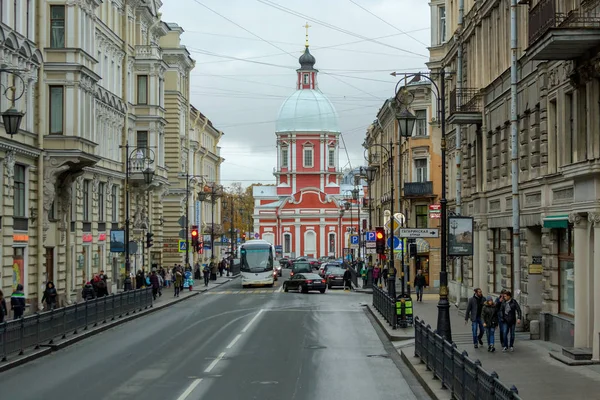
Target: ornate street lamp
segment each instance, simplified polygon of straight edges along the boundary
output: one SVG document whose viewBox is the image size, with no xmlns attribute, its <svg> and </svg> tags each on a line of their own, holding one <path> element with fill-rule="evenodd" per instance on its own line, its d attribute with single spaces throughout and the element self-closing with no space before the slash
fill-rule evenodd
<svg viewBox="0 0 600 400">
<path fill-rule="evenodd" d="M 21 122 L 25 113 L 20 112 L 13 107 L 11 108 L 5 111 L 1 114 L 5 129 L 6 133 L 11 136 L 15 135 L 19 131 Z"/>
<path fill-rule="evenodd" d="M 144 181 L 145 183 L 149 185 L 152 183 L 154 174 L 154 170 L 149 167 L 143 171 Z"/>
<path fill-rule="evenodd" d="M 351 190 L 352 195 L 352 199 L 354 200 L 358 200 L 359 195 L 359 191 L 358 188 L 353 188 L 355 189 Z"/>
<path fill-rule="evenodd" d="M 398 122 L 400 136 L 406 138 L 411 137 L 417 120 L 417 117 L 413 114 L 405 106 L 401 111 L 396 113 L 396 118 Z"/>
<path fill-rule="evenodd" d="M 366 171 L 367 180 L 371 183 L 374 179 L 377 172 L 377 168 L 375 167 L 370 166 L 365 169 Z"/>
</svg>

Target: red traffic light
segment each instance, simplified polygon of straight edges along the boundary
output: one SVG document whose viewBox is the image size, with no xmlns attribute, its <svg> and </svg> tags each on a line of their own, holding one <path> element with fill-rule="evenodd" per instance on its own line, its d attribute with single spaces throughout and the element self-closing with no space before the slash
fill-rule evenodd
<svg viewBox="0 0 600 400">
<path fill-rule="evenodd" d="M 198 231 L 196 230 L 192 230 L 191 234 L 194 238 L 195 237 L 198 235 Z"/>
<path fill-rule="evenodd" d="M 376 239 L 380 239 L 380 240 L 384 238 L 384 234 L 381 232 L 377 232 L 376 235 Z"/>
</svg>

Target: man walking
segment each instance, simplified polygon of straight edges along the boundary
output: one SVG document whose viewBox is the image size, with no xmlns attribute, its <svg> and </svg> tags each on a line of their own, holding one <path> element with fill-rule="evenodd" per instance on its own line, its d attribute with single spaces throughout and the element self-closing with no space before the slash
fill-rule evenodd
<svg viewBox="0 0 600 400">
<path fill-rule="evenodd" d="M 470 318 L 472 325 L 472 329 L 474 348 L 478 348 L 479 345 L 483 345 L 482 338 L 484 334 L 484 330 L 483 323 L 481 318 L 483 306 L 485 301 L 483 298 L 481 289 L 477 287 L 474 291 L 474 295 L 469 300 L 465 316 L 465 323 L 466 325 Z"/>
<path fill-rule="evenodd" d="M 517 301 L 512 298 L 512 294 L 510 291 L 506 291 L 504 295 L 504 300 L 501 306 L 500 318 L 503 320 L 504 340 L 504 345 L 503 352 L 506 352 L 509 348 L 512 353 L 514 351 L 515 329 L 517 324 L 521 322 L 522 314 L 521 308 Z M 509 337 L 509 332 L 510 334 L 510 340 Z"/>
<path fill-rule="evenodd" d="M 414 285 L 416 292 L 417 297 L 417 301 L 418 301 L 422 302 L 423 294 L 424 287 L 426 286 L 426 280 L 423 274 L 422 275 L 422 270 L 418 270 L 414 280 Z"/>
</svg>

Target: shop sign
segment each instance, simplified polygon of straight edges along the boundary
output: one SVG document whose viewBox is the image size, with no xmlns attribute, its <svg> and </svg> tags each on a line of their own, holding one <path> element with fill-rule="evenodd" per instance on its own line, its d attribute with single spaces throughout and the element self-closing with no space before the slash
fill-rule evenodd
<svg viewBox="0 0 600 400">
<path fill-rule="evenodd" d="M 28 242 L 29 238 L 30 237 L 26 234 L 13 234 L 13 241 L 16 242 Z"/>
<path fill-rule="evenodd" d="M 83 237 L 83 242 L 86 243 L 91 242 L 93 241 L 92 234 L 84 234 Z"/>
</svg>

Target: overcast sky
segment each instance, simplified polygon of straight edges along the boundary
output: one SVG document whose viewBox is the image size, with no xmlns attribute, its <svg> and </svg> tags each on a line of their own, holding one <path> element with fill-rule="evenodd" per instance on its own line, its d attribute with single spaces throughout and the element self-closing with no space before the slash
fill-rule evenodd
<svg viewBox="0 0 600 400">
<path fill-rule="evenodd" d="M 417 71 L 425 68 L 430 40 L 430 19 L 428 1 L 418 0 L 163 0 L 162 20 L 179 24 L 185 30 L 183 41 L 196 61 L 191 80 L 192 103 L 226 134 L 220 142 L 222 156 L 226 159 L 221 170 L 222 184 L 227 186 L 234 182 L 242 182 L 244 186 L 255 182 L 274 183 L 273 168 L 276 164 L 275 123 L 280 106 L 295 89 L 298 58 L 304 50 L 305 34 L 304 24 L 309 23 L 310 50 L 317 60 L 315 67 L 319 70 L 319 88 L 333 103 L 339 114 L 339 122 L 348 153 L 340 150 L 340 165 L 356 167 L 364 164 L 362 145 L 366 129 L 385 100 L 393 95 L 396 79 L 389 74 L 393 71 Z"/>
</svg>

